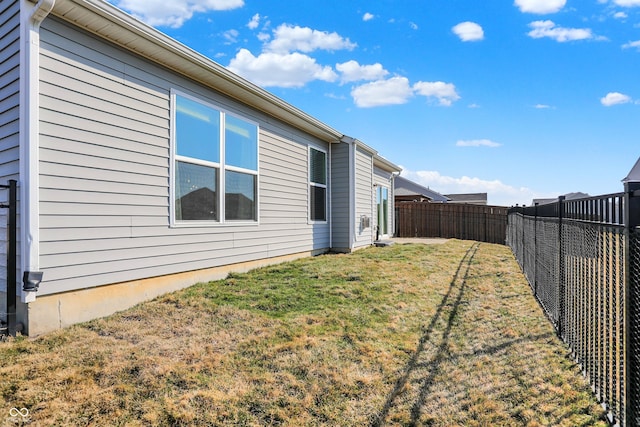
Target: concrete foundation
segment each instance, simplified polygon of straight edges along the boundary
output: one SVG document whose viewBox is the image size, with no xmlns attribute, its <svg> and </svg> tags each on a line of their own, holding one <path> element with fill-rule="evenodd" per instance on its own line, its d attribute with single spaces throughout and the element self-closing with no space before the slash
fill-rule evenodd
<svg viewBox="0 0 640 427">
<path fill-rule="evenodd" d="M 28 304 L 19 304 L 17 318 L 24 326 L 22 333 L 31 336 L 36 336 L 75 324 L 106 316 L 167 293 L 186 288 L 197 283 L 223 279 L 231 272 L 246 272 L 256 268 L 320 254 L 326 251 L 311 251 L 284 256 L 175 274 L 107 285 L 58 294 L 38 296 L 35 301 Z"/>
</svg>

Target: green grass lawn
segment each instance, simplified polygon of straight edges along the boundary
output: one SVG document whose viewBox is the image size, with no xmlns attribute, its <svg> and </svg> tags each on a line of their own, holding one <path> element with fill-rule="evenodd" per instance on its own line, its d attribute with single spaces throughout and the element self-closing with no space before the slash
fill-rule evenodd
<svg viewBox="0 0 640 427">
<path fill-rule="evenodd" d="M 601 408 L 536 302 L 508 247 L 453 239 L 444 245 L 400 245 L 365 249 L 349 255 L 324 255 L 228 276 L 226 280 L 197 285 L 114 315 L 34 339 L 18 338 L 0 344 L 0 412 L 0 421 L 17 421 L 9 416 L 10 408 L 29 408 L 29 421 L 35 425 L 144 425 L 191 426 L 195 425 L 378 426 L 387 425 L 478 426 L 606 426 Z"/>
</svg>

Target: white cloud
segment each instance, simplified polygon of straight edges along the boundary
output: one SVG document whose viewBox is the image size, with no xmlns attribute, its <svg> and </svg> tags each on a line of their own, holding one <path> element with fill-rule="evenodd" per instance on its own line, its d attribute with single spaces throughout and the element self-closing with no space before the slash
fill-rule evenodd
<svg viewBox="0 0 640 427">
<path fill-rule="evenodd" d="M 301 87 L 312 80 L 321 80 L 331 82 L 335 81 L 338 77 L 331 67 L 318 65 L 313 58 L 296 52 L 288 54 L 282 54 L 269 52 L 263 53 L 256 57 L 249 51 L 242 48 L 230 62 L 228 69 L 263 87 L 273 86 L 282 87 Z"/>
<path fill-rule="evenodd" d="M 294 51 L 298 51 L 307 53 L 317 50 L 327 50 L 332 51 L 345 49 L 350 50 L 354 49 L 357 45 L 349 40 L 342 37 L 338 34 L 315 30 L 307 27 L 291 26 L 282 23 L 274 32 L 274 39 L 265 46 L 266 51 L 278 53 L 285 53 Z"/>
<path fill-rule="evenodd" d="M 493 148 L 500 147 L 502 144 L 486 139 L 479 139 L 475 140 L 459 140 L 456 142 L 456 146 L 461 147 L 489 147 Z"/>
<path fill-rule="evenodd" d="M 614 0 L 614 3 L 619 6 L 626 7 L 636 7 L 640 6 L 640 0 Z"/>
<path fill-rule="evenodd" d="M 330 93 L 326 93 L 324 96 L 328 97 L 326 98 L 341 100 L 345 100 L 346 98 L 344 95 L 340 94 Z"/>
<path fill-rule="evenodd" d="M 232 71 L 263 87 L 301 87 L 313 80 L 319 80 L 333 82 L 338 79 L 338 75 L 331 66 L 324 66 L 317 63 L 315 59 L 305 54 L 317 50 L 327 50 L 352 49 L 357 45 L 337 34 L 314 30 L 310 28 L 283 24 L 273 31 L 273 38 L 266 33 L 262 32 L 257 36 L 264 44 L 262 53 L 256 56 L 246 49 L 241 49 L 230 62 L 227 68 Z M 381 76 L 374 73 L 378 67 L 382 69 L 381 65 L 365 66 L 358 69 L 359 65 L 355 63 L 358 67 L 345 66 L 347 75 L 343 73 L 343 82 L 345 77 L 354 78 L 359 71 L 361 78 L 369 73 L 375 80 Z M 261 17 L 256 13 L 249 24 L 253 28 L 257 27 Z"/>
<path fill-rule="evenodd" d="M 223 37 L 226 41 L 227 44 L 232 44 L 237 42 L 237 38 L 239 34 L 238 30 L 232 29 L 223 33 Z"/>
<path fill-rule="evenodd" d="M 351 90 L 351 94 L 356 105 L 363 108 L 390 105 L 404 104 L 413 96 L 417 94 L 430 98 L 435 98 L 441 106 L 449 106 L 460 98 L 453 84 L 441 82 L 417 82 L 411 87 L 407 78 L 405 77 L 396 76 L 386 80 L 378 80 L 358 86 Z"/>
<path fill-rule="evenodd" d="M 456 91 L 455 85 L 439 81 L 437 82 L 419 82 L 413 85 L 413 89 L 417 94 L 431 98 L 436 98 L 441 106 L 451 106 L 453 102 L 459 100 L 460 98 Z"/>
<path fill-rule="evenodd" d="M 546 20 L 544 21 L 535 21 L 530 23 L 529 26 L 533 29 L 527 34 L 532 38 L 543 38 L 545 37 L 550 38 L 559 42 L 563 42 L 588 39 L 593 39 L 594 35 L 590 29 L 570 28 L 559 27 L 552 21 Z"/>
<path fill-rule="evenodd" d="M 639 50 L 640 50 L 640 40 L 636 41 L 635 41 L 627 43 L 623 45 L 622 46 L 623 49 L 631 48 L 635 48 Z"/>
<path fill-rule="evenodd" d="M 506 184 L 498 180 L 485 180 L 480 178 L 464 176 L 460 177 L 453 177 L 445 176 L 436 171 L 410 171 L 403 169 L 401 175 L 410 180 L 443 194 L 468 193 L 487 193 L 488 197 L 488 204 L 500 206 L 513 206 L 517 204 L 524 205 L 522 204 L 531 205 L 533 198 L 546 198 L 557 197 L 557 194 L 544 194 L 525 187 L 517 187 Z"/>
<path fill-rule="evenodd" d="M 390 105 L 405 104 L 414 93 L 410 86 L 407 78 L 403 77 L 393 77 L 386 80 L 381 80 L 361 85 L 356 87 L 351 91 L 351 95 L 356 105 L 363 108 Z"/>
<path fill-rule="evenodd" d="M 533 108 L 538 109 L 551 109 L 555 108 L 551 106 L 546 104 L 537 104 L 533 106 Z"/>
<path fill-rule="evenodd" d="M 336 68 L 341 74 L 341 82 L 345 83 L 364 80 L 369 81 L 380 80 L 390 73 L 383 68 L 380 63 L 369 65 L 360 65 L 356 60 L 351 60 L 344 63 L 336 64 Z"/>
<path fill-rule="evenodd" d="M 248 22 L 247 27 L 251 29 L 255 29 L 259 26 L 260 20 L 260 16 L 257 12 L 251 19 L 249 23 Z"/>
<path fill-rule="evenodd" d="M 601 104 L 608 107 L 615 105 L 628 103 L 632 102 L 632 98 L 627 95 L 617 92 L 610 92 L 604 97 L 600 99 Z"/>
<path fill-rule="evenodd" d="M 367 12 L 367 13 L 364 14 L 362 19 L 364 20 L 362 21 L 368 21 L 374 19 L 375 16 L 372 14 Z"/>
<path fill-rule="evenodd" d="M 619 19 L 624 19 L 628 18 L 628 14 L 624 12 L 616 12 L 613 16 L 614 18 Z"/>
<path fill-rule="evenodd" d="M 515 0 L 514 4 L 524 13 L 545 14 L 555 13 L 561 10 L 566 4 L 566 0 Z"/>
<path fill-rule="evenodd" d="M 482 28 L 479 24 L 472 22 L 468 21 L 457 24 L 451 29 L 461 40 L 465 42 L 470 41 L 479 41 L 484 39 L 484 32 Z"/>
<path fill-rule="evenodd" d="M 115 0 L 116 6 L 129 12 L 134 16 L 152 26 L 166 26 L 174 28 L 179 28 L 196 13 L 202 13 L 212 11 L 232 10 L 244 6 L 244 0 L 173 0 L 169 1 L 165 0 Z"/>
<path fill-rule="evenodd" d="M 410 22 L 409 24 L 411 29 L 416 30 L 420 29 L 419 28 L 417 24 L 413 22 Z"/>
</svg>

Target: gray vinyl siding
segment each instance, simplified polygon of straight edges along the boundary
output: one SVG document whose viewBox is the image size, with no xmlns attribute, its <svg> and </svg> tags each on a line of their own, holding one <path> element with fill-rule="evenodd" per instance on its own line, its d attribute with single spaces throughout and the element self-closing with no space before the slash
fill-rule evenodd
<svg viewBox="0 0 640 427">
<path fill-rule="evenodd" d="M 0 6 L 0 65 L 0 184 L 5 185 L 11 179 L 19 180 L 19 131 L 20 73 L 20 1 L 1 1 Z M 6 265 L 7 209 L 0 209 L 0 291 L 6 291 Z M 8 191 L 0 188 L 0 203 L 6 204 L 8 200 Z"/>
<path fill-rule="evenodd" d="M 371 245 L 373 242 L 373 229 L 374 225 L 372 208 L 373 200 L 373 157 L 368 153 L 358 148 L 357 147 L 355 157 L 355 195 L 356 215 L 354 219 L 355 223 L 355 241 L 354 248 Z M 361 217 L 366 217 L 370 218 L 369 227 L 363 227 L 361 221 Z"/>
<path fill-rule="evenodd" d="M 388 200 L 387 225 L 388 235 L 391 236 L 394 234 L 394 217 L 395 213 L 394 206 L 393 187 L 391 179 L 392 177 L 391 173 L 383 170 L 375 166 L 374 171 L 374 182 L 377 186 L 387 188 L 388 192 Z M 374 211 L 374 218 L 372 221 L 376 224 L 378 224 L 378 216 L 377 207 Z M 377 204 L 377 200 L 375 191 L 373 195 L 374 205 Z"/>
<path fill-rule="evenodd" d="M 0 5 L 0 33 L 2 37 L 0 41 L 0 184 L 5 184 L 8 179 L 18 179 L 19 169 L 19 113 L 20 79 L 19 55 L 20 43 L 19 1 L 3 1 Z"/>
<path fill-rule="evenodd" d="M 332 145 L 331 154 L 331 176 L 332 188 L 331 195 L 332 215 L 333 249 L 340 251 L 347 251 L 351 249 L 350 223 L 350 191 L 351 187 L 349 179 L 349 156 L 350 146 L 345 143 L 341 143 Z"/>
<path fill-rule="evenodd" d="M 329 250 L 329 224 L 310 224 L 308 220 L 308 144 L 328 148 L 326 144 L 287 125 L 94 37 L 53 19 L 46 19 L 41 30 L 40 217 L 40 268 L 46 273 L 39 293 L 45 294 L 243 262 L 314 250 Z M 170 89 L 176 89 L 206 100 L 223 109 L 259 123 L 259 224 L 228 224 L 205 227 L 170 227 Z"/>
</svg>

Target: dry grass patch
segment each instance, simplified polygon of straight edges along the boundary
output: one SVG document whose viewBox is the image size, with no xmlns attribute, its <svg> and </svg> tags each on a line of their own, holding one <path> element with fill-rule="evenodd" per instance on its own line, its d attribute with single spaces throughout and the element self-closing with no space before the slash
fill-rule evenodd
<svg viewBox="0 0 640 427">
<path fill-rule="evenodd" d="M 400 245 L 362 250 L 350 255 L 325 255 L 229 276 L 226 280 L 201 284 L 111 316 L 35 339 L 19 338 L 0 345 L 1 407 L 27 407 L 35 425 L 278 425 L 297 426 L 336 425 L 347 426 L 378 425 L 515 425 L 606 425 L 591 392 L 538 306 L 507 247 L 463 241 L 451 241 L 444 245 Z"/>
</svg>

